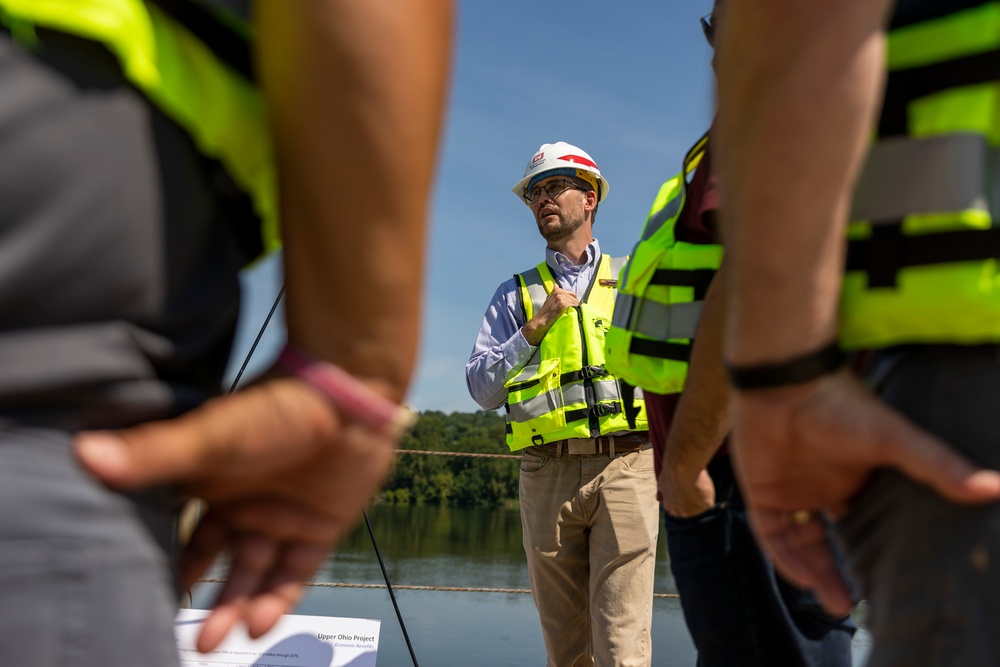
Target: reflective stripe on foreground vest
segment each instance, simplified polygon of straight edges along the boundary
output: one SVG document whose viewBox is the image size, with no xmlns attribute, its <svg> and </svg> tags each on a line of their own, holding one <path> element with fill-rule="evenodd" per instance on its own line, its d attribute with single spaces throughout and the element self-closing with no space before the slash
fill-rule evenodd
<svg viewBox="0 0 1000 667">
<path fill-rule="evenodd" d="M 907 21 L 888 35 L 888 77 L 877 143 L 872 148 L 854 196 L 840 312 L 840 341 L 846 349 L 875 348 L 908 343 L 947 343 L 970 344 L 1000 341 L 1000 230 L 996 226 L 1000 189 L 996 176 L 1000 162 L 1000 118 L 995 97 L 1000 77 L 1000 2 L 984 2 L 921 22 Z"/>
</svg>

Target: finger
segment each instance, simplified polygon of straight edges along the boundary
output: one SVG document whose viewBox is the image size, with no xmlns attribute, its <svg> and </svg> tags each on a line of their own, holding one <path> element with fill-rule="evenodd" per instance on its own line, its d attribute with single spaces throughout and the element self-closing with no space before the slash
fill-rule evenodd
<svg viewBox="0 0 1000 667">
<path fill-rule="evenodd" d="M 338 529 L 339 522 L 333 519 L 330 514 L 318 512 L 300 503 L 285 502 L 268 498 L 260 498 L 221 506 L 220 511 L 224 513 L 229 524 L 236 527 L 242 533 L 264 535 L 277 542 L 297 542 L 315 544 L 325 549 L 332 545 L 334 541 L 347 527 Z"/>
<path fill-rule="evenodd" d="M 813 590 L 823 607 L 833 616 L 843 616 L 849 613 L 853 605 L 851 594 L 835 560 L 828 539 L 825 524 L 817 517 L 804 524 L 791 525 L 785 518 L 787 513 L 774 511 L 750 511 L 751 522 L 761 547 L 771 558 L 777 571 L 792 584 L 800 588 Z"/>
<path fill-rule="evenodd" d="M 250 601 L 246 616 L 249 635 L 256 639 L 271 629 L 281 616 L 294 608 L 303 594 L 304 584 L 312 578 L 327 556 L 328 550 L 318 545 L 297 543 L 286 546 L 280 561 L 263 586 L 263 590 Z"/>
<path fill-rule="evenodd" d="M 233 476 L 293 464 L 313 452 L 316 446 L 333 438 L 340 426 L 335 412 L 317 392 L 297 380 L 281 379 L 225 398 L 213 400 L 179 418 L 150 423 L 126 430 L 78 433 L 74 442 L 78 459 L 90 472 L 110 485 L 121 488 L 137 488 L 158 483 L 191 481 L 214 475 Z"/>
<path fill-rule="evenodd" d="M 181 559 L 180 572 L 180 577 L 184 590 L 190 589 L 223 551 L 229 546 L 228 532 L 222 524 L 216 518 L 211 511 L 202 518 L 184 549 Z"/>
<path fill-rule="evenodd" d="M 955 503 L 972 504 L 986 503 L 1000 500 L 1000 472 L 984 469 L 975 465 L 937 437 L 907 421 L 896 413 L 891 413 L 891 419 L 886 421 L 887 432 L 885 436 L 886 463 L 896 467 L 913 479 L 931 488 L 941 496 Z"/>
<path fill-rule="evenodd" d="M 279 547 L 275 542 L 255 536 L 248 536 L 240 539 L 235 545 L 231 568 L 228 574 L 227 580 L 213 606 L 212 614 L 205 620 L 197 641 L 197 649 L 203 653 L 209 652 L 219 645 L 238 620 L 245 619 L 251 598 L 258 593 L 265 577 L 275 565 Z"/>
</svg>

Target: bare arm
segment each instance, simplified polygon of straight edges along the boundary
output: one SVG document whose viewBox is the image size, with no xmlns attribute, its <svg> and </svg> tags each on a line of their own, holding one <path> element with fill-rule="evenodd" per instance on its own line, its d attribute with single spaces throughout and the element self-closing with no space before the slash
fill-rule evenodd
<svg viewBox="0 0 1000 667">
<path fill-rule="evenodd" d="M 730 390 L 722 362 L 726 281 L 724 263 L 707 291 L 692 349 L 686 384 L 673 419 L 664 452 L 659 484 L 664 510 L 677 517 L 693 516 L 708 509 L 715 502 L 714 487 L 705 469 L 719 448 L 730 428 Z"/>
<path fill-rule="evenodd" d="M 418 339 L 427 209 L 441 127 L 451 35 L 448 1 L 345 0 L 282 2 L 257 2 L 258 53 L 260 72 L 268 103 L 279 168 L 287 291 L 287 316 L 290 339 L 359 376 L 379 381 L 396 400 L 402 400 L 414 363 Z"/>
<path fill-rule="evenodd" d="M 718 54 L 719 103 L 717 141 L 721 186 L 725 202 L 724 237 L 731 268 L 730 282 L 733 293 L 727 348 L 730 361 L 747 363 L 782 360 L 819 348 L 834 338 L 846 223 L 852 190 L 868 145 L 872 123 L 879 108 L 884 39 L 881 31 L 890 0 L 764 0 L 763 2 L 732 2 L 721 30 Z"/>
<path fill-rule="evenodd" d="M 451 44 L 451 3 L 447 0 L 260 0 L 257 5 L 258 62 L 276 147 L 284 241 L 290 339 L 322 359 L 331 360 L 394 401 L 403 399 L 413 367 L 418 333 L 427 205 L 440 131 Z M 252 637 L 263 634 L 300 599 L 302 588 L 331 548 L 353 524 L 385 478 L 397 443 L 389 434 L 376 433 L 343 414 L 311 386 L 275 371 L 255 386 L 209 403 L 181 417 L 112 433 L 79 433 L 76 444 L 81 463 L 107 484 L 126 489 L 173 483 L 191 495 L 206 500 L 209 508 L 187 546 L 182 567 L 183 584 L 190 586 L 223 549 L 232 552 L 232 562 L 227 580 L 199 637 L 198 649 L 211 651 L 238 620 L 244 620 Z"/>
</svg>

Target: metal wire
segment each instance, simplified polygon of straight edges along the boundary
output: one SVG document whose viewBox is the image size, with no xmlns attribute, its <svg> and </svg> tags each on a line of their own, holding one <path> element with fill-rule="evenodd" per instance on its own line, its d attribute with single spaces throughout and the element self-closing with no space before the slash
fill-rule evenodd
<svg viewBox="0 0 1000 667">
<path fill-rule="evenodd" d="M 363 509 L 363 514 L 365 521 L 386 585 L 391 600 L 407 647 L 414 667 L 419 667 L 417 661 L 416 657 L 405 626 L 391 583 L 370 522 L 367 512 Z"/>
<path fill-rule="evenodd" d="M 374 549 L 403 635 L 413 663 L 414 667 L 419 667 L 406 627 L 396 600 L 390 580 L 368 516 L 366 511 L 362 508 L 363 514 Z M 234 392 L 257 347 L 283 296 L 286 286 L 283 284 L 249 351 L 229 390 L 229 395 Z"/>
<path fill-rule="evenodd" d="M 280 302 L 285 290 L 285 286 L 283 283 L 281 288 L 250 349 L 228 392 L 232 394 L 235 390 L 257 347 L 268 325 Z"/>
</svg>

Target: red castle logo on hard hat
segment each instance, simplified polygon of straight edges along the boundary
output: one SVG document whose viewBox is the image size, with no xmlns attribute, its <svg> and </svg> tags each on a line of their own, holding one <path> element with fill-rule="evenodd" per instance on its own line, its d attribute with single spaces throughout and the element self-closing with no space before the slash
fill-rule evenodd
<svg viewBox="0 0 1000 667">
<path fill-rule="evenodd" d="M 591 167 L 595 169 L 599 169 L 596 163 L 582 156 L 576 155 L 563 155 L 556 159 L 574 163 L 575 163 Z"/>
<path fill-rule="evenodd" d="M 531 162 L 531 166 L 533 166 L 544 159 L 544 152 L 539 152 L 532 158 Z"/>
</svg>

